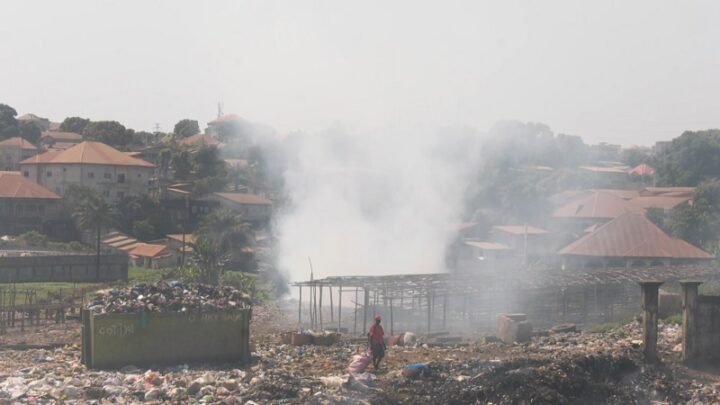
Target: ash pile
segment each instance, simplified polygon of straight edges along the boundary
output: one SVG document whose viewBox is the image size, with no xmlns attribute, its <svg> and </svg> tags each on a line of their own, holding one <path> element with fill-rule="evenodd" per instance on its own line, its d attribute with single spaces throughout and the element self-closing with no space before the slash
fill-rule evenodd
<svg viewBox="0 0 720 405">
<path fill-rule="evenodd" d="M 153 284 L 142 284 L 121 288 L 115 288 L 99 291 L 86 307 L 94 313 L 98 314 L 107 313 L 134 313 L 145 312 L 156 313 L 179 312 L 206 312 L 249 308 L 252 304 L 250 296 L 232 287 L 226 286 L 214 286 L 202 284 L 186 284 L 179 281 L 160 281 Z"/>
</svg>

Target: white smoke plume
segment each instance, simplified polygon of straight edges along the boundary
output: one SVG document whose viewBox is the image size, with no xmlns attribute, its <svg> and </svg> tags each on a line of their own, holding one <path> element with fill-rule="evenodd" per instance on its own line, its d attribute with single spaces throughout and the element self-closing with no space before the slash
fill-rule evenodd
<svg viewBox="0 0 720 405">
<path fill-rule="evenodd" d="M 348 134 L 338 128 L 324 133 L 302 137 L 296 146 L 295 155 L 285 173 L 286 190 L 291 202 L 286 211 L 280 214 L 278 221 L 279 245 L 279 265 L 291 281 L 307 280 L 310 276 L 308 257 L 312 258 L 316 278 L 343 275 L 378 275 L 440 272 L 445 270 L 445 250 L 453 235 L 451 224 L 460 221 L 463 213 L 463 197 L 472 169 L 469 163 L 476 154 L 477 133 L 468 130 L 428 128 L 409 130 L 392 129 Z"/>
</svg>

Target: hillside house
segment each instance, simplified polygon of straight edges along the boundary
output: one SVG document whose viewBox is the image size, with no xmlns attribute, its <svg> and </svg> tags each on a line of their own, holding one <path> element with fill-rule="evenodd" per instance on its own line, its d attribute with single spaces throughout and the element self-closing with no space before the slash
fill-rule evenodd
<svg viewBox="0 0 720 405">
<path fill-rule="evenodd" d="M 606 191 L 595 191 L 591 193 L 582 195 L 571 200 L 565 204 L 555 209 L 553 213 L 554 226 L 557 228 L 558 233 L 572 233 L 580 236 L 589 226 L 605 223 L 626 213 L 642 213 L 643 209 L 620 197 L 613 193 Z"/>
<path fill-rule="evenodd" d="M 0 233 L 7 234 L 15 234 L 30 230 L 41 230 L 45 222 L 60 217 L 62 197 L 16 172 L 0 171 Z"/>
<path fill-rule="evenodd" d="M 83 141 L 82 136 L 74 132 L 56 131 L 48 131 L 42 132 L 40 143 L 45 149 L 64 150 L 69 148 Z"/>
<path fill-rule="evenodd" d="M 146 194 L 152 190 L 153 186 L 155 166 L 150 163 L 130 156 L 101 142 L 92 142 L 86 141 L 62 151 L 49 151 L 20 162 L 22 174 L 60 195 L 64 195 L 68 188 L 73 185 L 89 187 L 102 195 L 107 200 L 113 202 L 120 200 L 125 197 Z"/>
<path fill-rule="evenodd" d="M 561 257 L 564 268 L 603 267 L 627 267 L 684 264 L 691 264 L 705 262 L 712 259 L 712 255 L 682 240 L 670 237 L 643 215 L 639 213 L 628 212 L 598 227 L 581 238 L 560 250 L 557 254 Z"/>
<path fill-rule="evenodd" d="M 15 137 L 0 141 L 0 170 L 9 171 L 16 171 L 20 169 L 20 162 L 33 156 L 38 153 L 38 148 L 28 141 L 20 137 Z"/>
<path fill-rule="evenodd" d="M 505 225 L 503 226 L 493 226 L 492 231 L 492 240 L 507 246 L 514 250 L 516 255 L 523 257 L 540 257 L 554 254 L 557 249 L 557 244 L 553 239 L 549 231 L 529 225 Z"/>
<path fill-rule="evenodd" d="M 272 201 L 264 197 L 254 194 L 227 192 L 218 192 L 204 198 L 207 200 L 219 202 L 220 207 L 229 209 L 241 215 L 242 219 L 249 222 L 258 223 L 268 222 L 272 213 Z"/>
</svg>

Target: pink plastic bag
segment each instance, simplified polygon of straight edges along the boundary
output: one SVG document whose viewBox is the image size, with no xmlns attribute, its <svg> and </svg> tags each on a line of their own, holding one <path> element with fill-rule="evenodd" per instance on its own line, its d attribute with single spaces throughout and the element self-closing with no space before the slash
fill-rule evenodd
<svg viewBox="0 0 720 405">
<path fill-rule="evenodd" d="M 370 351 L 365 351 L 365 352 L 358 354 L 354 356 L 352 362 L 348 365 L 347 371 L 351 374 L 358 374 L 363 372 L 367 367 L 371 363 L 372 359 Z"/>
</svg>

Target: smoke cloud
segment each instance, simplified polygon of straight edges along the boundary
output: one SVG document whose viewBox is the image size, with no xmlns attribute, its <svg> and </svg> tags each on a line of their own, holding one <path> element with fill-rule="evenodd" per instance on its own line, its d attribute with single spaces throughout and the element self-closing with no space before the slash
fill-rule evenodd
<svg viewBox="0 0 720 405">
<path fill-rule="evenodd" d="M 293 155 L 284 174 L 286 189 L 290 202 L 286 210 L 280 213 L 277 225 L 279 236 L 279 265 L 291 281 L 306 280 L 310 275 L 308 257 L 312 258 L 316 278 L 337 275 L 378 275 L 439 272 L 445 270 L 445 250 L 454 235 L 451 224 L 462 220 L 464 195 L 472 169 L 470 163 L 477 154 L 478 134 L 470 130 L 451 128 L 388 129 L 350 133 L 339 127 L 318 134 L 298 136 L 294 141 Z"/>
</svg>

